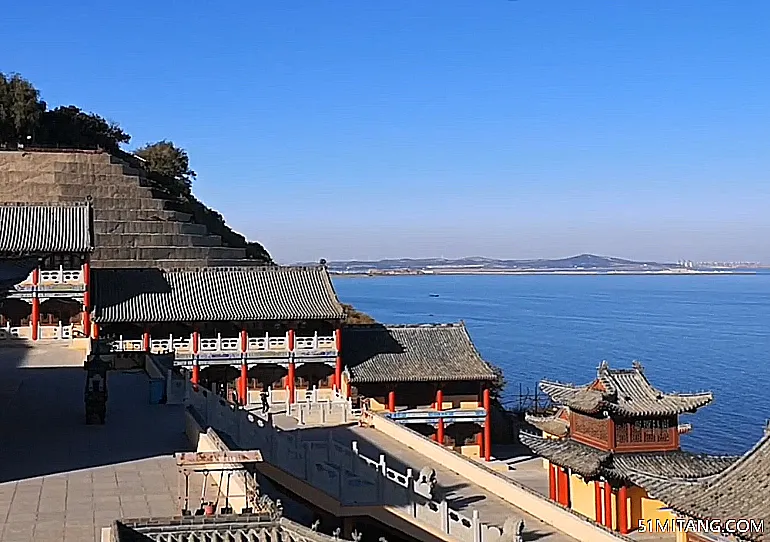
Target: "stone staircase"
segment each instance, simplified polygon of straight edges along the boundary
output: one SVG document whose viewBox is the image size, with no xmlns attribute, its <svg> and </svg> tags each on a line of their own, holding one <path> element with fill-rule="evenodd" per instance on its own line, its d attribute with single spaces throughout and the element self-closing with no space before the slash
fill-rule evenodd
<svg viewBox="0 0 770 542">
<path fill-rule="evenodd" d="M 246 259 L 246 248 L 224 246 L 221 236 L 210 234 L 205 225 L 194 223 L 191 215 L 174 209 L 174 203 L 155 190 L 143 171 L 108 153 L 95 151 L 0 151 L 0 202 L 50 203 L 55 202 L 81 202 L 90 197 L 94 213 L 94 252 L 92 256 L 92 268 L 228 266 L 262 264 L 261 261 Z"/>
</svg>

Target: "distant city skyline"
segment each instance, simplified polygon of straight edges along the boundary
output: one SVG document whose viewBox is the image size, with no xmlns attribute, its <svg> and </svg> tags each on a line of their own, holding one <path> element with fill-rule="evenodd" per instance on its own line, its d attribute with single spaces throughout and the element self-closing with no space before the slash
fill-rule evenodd
<svg viewBox="0 0 770 542">
<path fill-rule="evenodd" d="M 19 72 L 34 83 L 51 106 L 73 104 L 116 121 L 133 137 L 129 149 L 166 138 L 187 150 L 198 177 L 193 191 L 240 232 L 263 244 L 278 262 L 415 257 L 555 258 L 590 253 L 637 260 L 750 261 L 770 263 L 770 154 L 766 151 L 770 118 L 767 23 L 770 5 L 766 0 L 649 0 L 644 2 L 459 0 L 425 3 L 408 0 L 311 2 L 229 2 L 227 8 L 199 1 L 179 6 L 139 0 L 130 5 L 90 2 L 71 4 L 41 0 L 32 11 L 22 2 L 6 5 L 0 29 L 7 44 L 0 71 Z"/>
</svg>

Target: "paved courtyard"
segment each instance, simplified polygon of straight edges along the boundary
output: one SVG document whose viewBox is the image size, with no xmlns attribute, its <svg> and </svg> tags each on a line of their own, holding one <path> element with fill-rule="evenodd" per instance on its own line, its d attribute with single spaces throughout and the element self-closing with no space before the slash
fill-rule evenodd
<svg viewBox="0 0 770 542">
<path fill-rule="evenodd" d="M 144 373 L 110 373 L 108 377 L 109 397 L 106 426 L 85 426 L 83 399 L 85 376 L 82 353 L 58 347 L 17 348 L 0 350 L 0 462 L 0 542 L 48 542 L 100 540 L 100 529 L 120 517 L 170 516 L 178 514 L 178 475 L 172 453 L 189 449 L 184 433 L 183 406 L 149 405 L 149 386 Z M 193 506 L 197 507 L 200 500 L 199 484 Z"/>
</svg>

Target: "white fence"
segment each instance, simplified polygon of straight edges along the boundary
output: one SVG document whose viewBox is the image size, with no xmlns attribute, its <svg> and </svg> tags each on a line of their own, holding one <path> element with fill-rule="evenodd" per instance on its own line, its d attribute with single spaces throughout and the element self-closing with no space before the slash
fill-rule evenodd
<svg viewBox="0 0 770 542">
<path fill-rule="evenodd" d="M 83 269 L 71 270 L 73 269 L 65 269 L 62 265 L 56 270 L 43 270 L 39 271 L 38 286 L 69 284 L 76 285 L 85 285 Z M 33 271 L 20 284 L 24 286 L 29 286 L 34 284 L 33 278 L 35 271 Z"/>
<path fill-rule="evenodd" d="M 348 445 L 335 441 L 330 432 L 328 440 L 316 441 L 302 439 L 301 431 L 283 431 L 256 415 L 243 410 L 210 392 L 199 387 L 197 391 L 187 384 L 187 401 L 204 426 L 226 433 L 243 449 L 261 449 L 265 462 L 332 497 L 343 506 L 380 506 L 405 518 L 409 518 L 417 525 L 439 530 L 462 542 L 498 542 L 503 535 L 503 527 L 481 523 L 477 510 L 468 515 L 452 509 L 446 501 L 431 498 L 431 485 L 415 478 L 411 468 L 402 473 L 397 467 L 389 465 L 385 454 L 375 459 L 362 454 L 356 441 Z"/>
<path fill-rule="evenodd" d="M 38 325 L 38 340 L 65 340 L 69 341 L 73 338 L 74 328 L 73 324 L 65 325 L 60 322 L 58 326 Z M 24 326 L 11 326 L 7 323 L 6 327 L 0 328 L 0 340 L 32 340 L 33 332 L 32 325 Z"/>
<path fill-rule="evenodd" d="M 199 353 L 206 353 L 217 352 L 244 353 L 277 352 L 290 353 L 288 334 L 284 336 L 271 336 L 267 334 L 260 336 L 246 336 L 246 350 L 244 350 L 241 336 L 231 337 L 226 337 L 219 334 L 215 337 L 199 337 Z M 174 352 L 181 354 L 193 354 L 193 340 L 192 335 L 185 337 L 175 337 L 173 335 L 165 338 L 152 338 L 150 342 L 150 352 L 156 354 Z M 307 337 L 295 337 L 294 348 L 293 352 L 297 354 L 317 352 L 336 353 L 336 344 L 334 336 L 321 336 L 317 334 Z M 111 342 L 111 351 L 134 351 L 143 349 L 143 341 L 139 339 L 127 339 L 122 336 L 117 340 Z"/>
</svg>

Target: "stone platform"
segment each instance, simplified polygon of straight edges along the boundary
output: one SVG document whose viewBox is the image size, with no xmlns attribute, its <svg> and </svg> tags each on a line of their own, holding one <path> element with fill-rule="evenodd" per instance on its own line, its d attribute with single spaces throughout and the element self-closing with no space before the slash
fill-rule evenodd
<svg viewBox="0 0 770 542">
<path fill-rule="evenodd" d="M 59 347 L 0 349 L 0 427 L 2 434 L 0 447 L 0 542 L 60 542 L 100 540 L 100 530 L 122 517 L 170 516 L 178 514 L 178 474 L 172 453 L 190 449 L 184 433 L 183 407 L 174 405 L 150 405 L 148 378 L 142 373 L 110 373 L 108 377 L 109 400 L 106 426 L 87 426 L 84 422 L 83 394 L 85 381 L 82 352 Z M 200 499 L 199 480 L 190 493 Z"/>
</svg>

